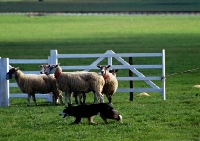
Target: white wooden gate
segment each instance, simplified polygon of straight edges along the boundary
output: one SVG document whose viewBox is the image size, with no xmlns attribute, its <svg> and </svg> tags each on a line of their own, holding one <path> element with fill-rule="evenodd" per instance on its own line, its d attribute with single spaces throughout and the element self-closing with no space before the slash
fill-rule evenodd
<svg viewBox="0 0 200 141">
<path fill-rule="evenodd" d="M 163 100 L 166 100 L 165 91 L 165 78 L 164 80 L 165 72 L 165 50 L 163 49 L 161 53 L 115 53 L 111 50 L 106 51 L 104 54 L 59 54 L 58 55 L 57 50 L 51 50 L 51 59 L 55 61 L 54 64 L 58 64 L 58 59 L 65 58 L 98 58 L 97 60 L 93 62 L 90 66 L 61 66 L 63 70 L 79 70 L 84 69 L 84 71 L 88 71 L 92 69 L 99 69 L 95 66 L 105 58 L 109 59 L 108 60 L 108 65 L 111 65 L 112 70 L 113 69 L 127 69 L 132 71 L 138 77 L 117 77 L 118 81 L 143 81 L 148 84 L 152 88 L 118 88 L 117 92 L 158 92 L 162 94 Z M 162 61 L 162 64 L 156 65 L 131 65 L 121 57 L 160 57 Z M 137 70 L 142 68 L 143 69 L 162 69 L 162 76 L 145 77 L 142 73 Z M 162 81 L 162 88 L 160 88 L 150 80 L 157 80 Z M 114 65 L 113 66 L 112 61 L 113 57 L 121 63 L 121 65 Z"/>
</svg>

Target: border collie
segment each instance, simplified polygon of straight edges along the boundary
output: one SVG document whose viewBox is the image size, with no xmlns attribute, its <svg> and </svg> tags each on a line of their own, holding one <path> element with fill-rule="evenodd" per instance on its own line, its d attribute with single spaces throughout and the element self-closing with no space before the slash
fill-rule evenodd
<svg viewBox="0 0 200 141">
<path fill-rule="evenodd" d="M 103 122 L 108 123 L 107 120 L 108 119 L 112 119 L 116 120 L 120 122 L 122 122 L 122 116 L 118 114 L 118 112 L 112 107 L 108 104 L 104 103 L 100 103 L 98 104 L 88 104 L 84 105 L 72 106 L 71 104 L 67 105 L 69 106 L 62 111 L 59 115 L 63 115 L 63 119 L 64 118 L 67 116 L 74 116 L 76 118 L 74 122 L 72 123 L 76 124 L 80 123 L 82 117 L 83 118 L 88 118 L 89 122 L 90 123 L 94 123 L 93 120 L 92 116 L 96 115 L 100 115 L 100 117 L 105 121 Z"/>
</svg>

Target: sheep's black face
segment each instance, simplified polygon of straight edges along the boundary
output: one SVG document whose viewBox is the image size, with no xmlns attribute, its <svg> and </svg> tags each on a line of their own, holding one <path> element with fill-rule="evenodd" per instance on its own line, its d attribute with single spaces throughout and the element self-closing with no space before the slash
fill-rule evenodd
<svg viewBox="0 0 200 141">
<path fill-rule="evenodd" d="M 18 69 L 17 68 L 13 68 L 9 70 L 9 71 L 6 75 L 6 79 L 9 80 L 7 79 L 12 79 L 13 77 L 13 76 Z"/>
</svg>

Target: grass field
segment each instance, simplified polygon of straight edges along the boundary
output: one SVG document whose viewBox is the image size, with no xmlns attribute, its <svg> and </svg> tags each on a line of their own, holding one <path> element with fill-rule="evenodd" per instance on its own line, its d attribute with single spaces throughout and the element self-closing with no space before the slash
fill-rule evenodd
<svg viewBox="0 0 200 141">
<path fill-rule="evenodd" d="M 28 59 L 34 59 L 38 58 L 45 59 L 49 54 L 51 49 L 57 49 L 59 53 L 103 53 L 107 50 L 112 50 L 117 53 L 150 53 L 161 52 L 164 48 L 166 51 L 166 75 L 199 67 L 200 41 L 200 16 L 194 16 L 109 16 L 105 17 L 97 16 L 74 16 L 42 16 L 38 17 L 14 16 L 0 16 L 0 56 L 15 59 L 19 58 Z M 64 119 L 58 115 L 63 109 L 63 106 L 54 106 L 50 103 L 46 103 L 43 99 L 37 99 L 39 104 L 36 108 L 31 101 L 32 106 L 26 108 L 26 99 L 11 99 L 11 107 L 0 107 L 0 115 L 1 119 L 0 123 L 1 129 L 1 133 L 0 140 L 63 140 L 132 140 L 195 140 L 200 140 L 200 90 L 193 88 L 193 85 L 199 84 L 199 78 L 200 72 L 198 70 L 188 73 L 166 77 L 166 84 L 167 100 L 163 101 L 161 97 L 158 93 L 149 93 L 151 97 L 137 97 L 135 92 L 134 102 L 129 101 L 129 93 L 116 93 L 113 97 L 113 105 L 123 117 L 123 123 L 121 124 L 109 119 L 109 124 L 105 125 L 99 116 L 95 116 L 94 120 L 99 125 L 89 125 L 86 119 L 82 120 L 82 123 L 78 125 L 69 125 L 75 119 L 72 117 Z M 61 64 L 65 64 L 69 65 L 82 63 L 89 64 L 91 60 L 81 61 L 73 61 L 60 60 Z M 148 62 L 153 63 L 157 59 L 143 59 L 135 58 L 134 64 L 140 63 L 144 64 Z M 19 65 L 21 70 L 40 69 L 35 65 Z M 93 99 L 93 95 L 89 93 L 87 96 L 87 102 L 92 103 Z M 118 76 L 127 75 L 129 72 L 120 70 Z M 120 86 L 128 87 L 128 83 L 120 82 Z M 142 84 L 135 82 L 135 86 L 143 87 Z M 155 72 L 146 72 L 147 74 L 152 73 L 156 75 Z"/>
<path fill-rule="evenodd" d="M 166 12 L 199 12 L 200 10 L 200 2 L 197 0 L 189 0 L 191 1 L 185 0 L 141 0 L 107 0 L 83 0 L 85 1 L 77 0 L 43 0 L 43 2 L 39 2 L 38 0 L 0 0 L 0 12 L 133 12 L 131 11 L 138 12 L 144 12 L 142 11 L 149 12 L 161 12 L 159 11 Z"/>
</svg>

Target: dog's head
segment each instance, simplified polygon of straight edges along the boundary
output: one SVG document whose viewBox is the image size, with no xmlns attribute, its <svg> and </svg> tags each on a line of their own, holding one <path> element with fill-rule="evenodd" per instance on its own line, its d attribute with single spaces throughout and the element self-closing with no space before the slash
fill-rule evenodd
<svg viewBox="0 0 200 141">
<path fill-rule="evenodd" d="M 68 104 L 68 107 L 63 110 L 59 115 L 64 117 L 63 118 L 67 117 L 65 116 L 72 116 L 70 115 L 71 111 L 70 113 L 72 106 L 73 108 L 72 104 Z"/>
</svg>

